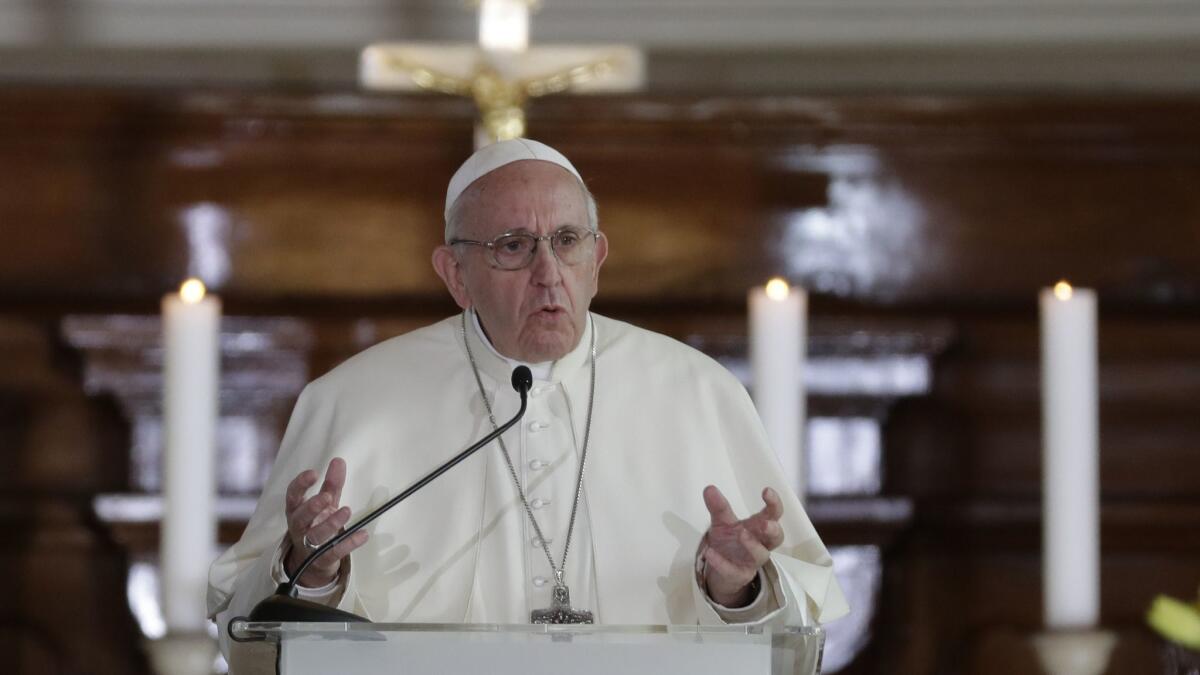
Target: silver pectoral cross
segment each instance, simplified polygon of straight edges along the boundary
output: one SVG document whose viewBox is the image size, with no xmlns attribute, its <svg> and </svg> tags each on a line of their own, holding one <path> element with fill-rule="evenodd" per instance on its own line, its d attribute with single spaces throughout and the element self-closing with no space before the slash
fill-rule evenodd
<svg viewBox="0 0 1200 675">
<path fill-rule="evenodd" d="M 543 609 L 536 609 L 531 612 L 531 624 L 594 624 L 593 612 L 587 610 L 575 609 L 570 606 L 569 590 L 565 584 L 556 583 L 553 589 L 551 607 Z"/>
</svg>

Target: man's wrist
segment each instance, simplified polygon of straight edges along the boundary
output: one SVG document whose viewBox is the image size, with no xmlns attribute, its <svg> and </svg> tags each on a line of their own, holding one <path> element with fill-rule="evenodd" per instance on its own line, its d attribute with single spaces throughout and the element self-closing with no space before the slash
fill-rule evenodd
<svg viewBox="0 0 1200 675">
<path fill-rule="evenodd" d="M 297 580 L 298 585 L 308 588 L 321 588 L 326 587 L 333 583 L 338 577 L 340 567 L 331 574 L 321 577 L 314 577 L 319 573 L 311 567 L 305 573 L 306 577 Z M 293 559 L 301 552 L 293 546 L 289 540 L 287 544 L 288 549 L 283 559 L 284 572 L 290 580 L 295 578 L 295 573 L 306 559 L 306 555 L 299 555 L 298 559 Z"/>
<path fill-rule="evenodd" d="M 702 541 L 695 558 L 695 579 L 702 593 L 711 601 L 717 605 L 729 609 L 743 608 L 752 605 L 761 593 L 763 573 L 760 568 L 748 583 L 733 592 L 723 593 L 714 589 L 709 582 L 709 566 L 704 556 L 708 548 L 706 541 Z"/>
<path fill-rule="evenodd" d="M 730 609 L 739 609 L 751 605 L 757 598 L 761 591 L 760 574 L 756 573 L 751 581 L 733 593 L 721 594 L 708 589 L 708 596 L 720 606 Z"/>
</svg>

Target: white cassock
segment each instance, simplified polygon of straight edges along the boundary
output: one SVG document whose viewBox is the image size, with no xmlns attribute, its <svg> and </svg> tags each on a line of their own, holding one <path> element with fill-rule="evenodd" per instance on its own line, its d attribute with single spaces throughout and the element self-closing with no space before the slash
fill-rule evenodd
<svg viewBox="0 0 1200 675">
<path fill-rule="evenodd" d="M 594 413 L 581 502 L 565 576 L 574 606 L 594 611 L 597 622 L 613 624 L 713 624 L 743 619 L 783 624 L 827 622 L 849 612 L 827 551 L 782 474 L 746 390 L 724 367 L 697 351 L 670 338 L 594 314 L 579 345 L 534 382 L 525 419 L 502 437 L 558 564 L 570 514 L 589 401 L 591 335 L 595 331 L 597 352 Z M 332 457 L 345 458 L 348 474 L 341 502 L 361 517 L 492 429 L 463 342 L 468 340 L 499 424 L 515 414 L 520 400 L 511 387 L 511 363 L 500 357 L 460 315 L 381 343 L 357 355 L 309 385 L 300 396 L 264 492 L 242 538 L 211 566 L 208 611 L 218 622 L 224 646 L 228 620 L 244 614 L 275 589 L 285 529 L 284 494 L 287 484 L 304 469 L 322 471 Z M 466 622 L 527 623 L 530 610 L 549 606 L 553 574 L 522 506 L 498 444 L 490 444 L 369 526 L 370 541 L 351 555 L 350 571 L 340 583 L 336 606 L 376 621 L 449 623 Z M 701 493 L 708 484 L 718 485 L 740 518 L 762 509 L 761 489 L 772 486 L 782 497 L 785 540 L 765 569 L 765 585 L 753 617 L 713 606 L 697 583 L 695 554 L 710 521 Z"/>
</svg>

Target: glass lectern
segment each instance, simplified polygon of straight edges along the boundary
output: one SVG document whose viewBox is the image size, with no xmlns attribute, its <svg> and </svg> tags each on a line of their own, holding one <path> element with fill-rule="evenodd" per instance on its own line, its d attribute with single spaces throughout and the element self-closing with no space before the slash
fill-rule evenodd
<svg viewBox="0 0 1200 675">
<path fill-rule="evenodd" d="M 425 624 L 252 622 L 236 619 L 229 627 L 241 657 L 232 659 L 233 673 L 250 675 L 255 673 L 373 675 L 384 673 L 409 675 L 506 674 L 535 675 L 819 675 L 825 634 L 820 627 L 708 626 Z"/>
</svg>

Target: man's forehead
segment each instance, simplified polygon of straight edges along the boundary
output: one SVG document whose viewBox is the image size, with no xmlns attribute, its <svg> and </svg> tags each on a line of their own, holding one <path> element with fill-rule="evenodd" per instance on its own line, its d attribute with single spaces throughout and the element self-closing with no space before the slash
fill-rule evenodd
<svg viewBox="0 0 1200 675">
<path fill-rule="evenodd" d="M 550 164 L 534 161 L 523 161 L 508 165 L 476 180 L 460 197 L 460 226 L 473 231 L 482 228 L 492 235 L 507 231 L 553 230 L 564 226 L 587 227 L 587 210 L 585 192 L 581 182 L 565 170 Z"/>
</svg>

